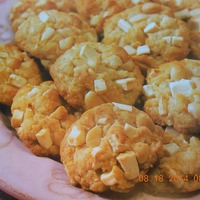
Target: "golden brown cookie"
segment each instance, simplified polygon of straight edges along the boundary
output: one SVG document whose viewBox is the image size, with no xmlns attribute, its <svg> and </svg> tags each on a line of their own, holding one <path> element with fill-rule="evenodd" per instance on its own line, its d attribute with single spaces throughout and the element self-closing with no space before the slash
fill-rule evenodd
<svg viewBox="0 0 200 200">
<path fill-rule="evenodd" d="M 144 105 L 144 110 L 150 115 L 154 122 L 160 125 L 164 125 L 173 126 L 177 131 L 187 133 L 198 133 L 200 130 L 200 71 L 200 60 L 183 59 L 185 60 L 169 62 L 161 65 L 154 69 L 149 70 L 147 77 L 147 84 L 143 86 L 143 90 L 145 95 L 147 99 Z"/>
<path fill-rule="evenodd" d="M 97 35 L 94 29 L 89 27 L 89 25 L 86 21 L 81 18 L 81 16 L 75 13 L 66 13 L 54 10 L 50 10 L 46 11 L 42 11 L 37 15 L 32 16 L 25 21 L 18 29 L 15 35 L 15 40 L 19 47 L 24 50 L 28 52 L 32 55 L 43 60 L 50 61 L 48 62 L 52 63 L 61 55 L 68 49 L 70 49 L 74 44 L 87 41 L 97 41 Z"/>
<path fill-rule="evenodd" d="M 176 59 L 180 60 L 186 58 L 189 52 L 190 32 L 186 23 L 176 18 L 167 15 L 169 10 L 165 8 L 167 7 L 159 4 L 151 3 L 147 3 L 143 4 L 140 4 L 132 8 L 126 10 L 114 16 L 107 20 L 104 26 L 104 36 L 103 43 L 110 44 L 115 43 L 120 46 L 124 48 L 132 57 L 136 61 L 149 67 L 154 67 L 158 64 Z M 152 9 L 144 6 L 149 4 L 153 5 Z"/>
<path fill-rule="evenodd" d="M 41 83 L 42 82 L 42 78 L 41 73 L 38 66 L 34 60 L 29 57 L 26 53 L 21 51 L 16 45 L 10 44 L 1 44 L 0 47 L 0 78 L 0 103 L 5 104 L 10 106 L 13 100 L 13 98 L 17 92 L 19 88 L 20 88 L 28 83 L 34 84 L 36 85 Z"/>
<path fill-rule="evenodd" d="M 32 151 L 36 155 L 40 156 L 59 157 L 59 152 L 60 144 L 67 130 L 71 125 L 77 118 L 75 115 L 71 114 L 71 111 L 65 105 L 64 101 L 60 96 L 52 81 L 46 81 L 37 86 L 29 84 L 23 87 L 19 90 L 14 98 L 11 108 L 12 115 L 11 122 L 12 127 L 16 129 L 17 134 L 24 145 Z"/>
<path fill-rule="evenodd" d="M 96 192 L 102 192 L 110 189 L 119 192 L 126 192 L 131 190 L 138 182 L 139 176 L 144 176 L 148 171 L 162 155 L 163 151 L 162 139 L 163 129 L 160 127 L 155 125 L 151 119 L 146 113 L 128 105 L 116 103 L 108 103 L 97 106 L 83 113 L 80 119 L 73 124 L 66 134 L 61 144 L 60 152 L 61 154 L 61 159 L 65 167 L 65 169 L 70 179 L 71 184 L 80 186 L 84 189 Z"/>
<path fill-rule="evenodd" d="M 16 32 L 19 26 L 27 19 L 31 16 L 38 14 L 42 11 L 55 9 L 56 10 L 66 12 L 75 11 L 75 4 L 74 0 L 66 0 L 62 1 L 58 0 L 20 0 L 16 3 L 15 3 L 11 10 L 10 15 L 11 26 L 13 31 Z"/>
<path fill-rule="evenodd" d="M 134 5 L 131 2 L 131 0 L 75 0 L 76 8 L 77 12 L 87 20 L 91 26 L 95 28 L 97 31 L 98 32 L 102 32 L 103 28 L 103 23 L 104 25 L 105 20 L 114 15 L 129 7 Z"/>
<path fill-rule="evenodd" d="M 186 20 L 198 14 L 199 16 L 200 12 L 200 1 L 198 0 L 189 0 L 191 1 L 185 0 L 158 0 L 156 1 L 160 1 L 161 4 L 168 6 L 174 10 L 174 14 L 177 18 Z"/>
<path fill-rule="evenodd" d="M 174 133 L 176 132 L 171 133 L 171 131 L 168 131 L 165 133 L 166 137 L 172 137 L 169 141 L 164 144 L 164 148 L 165 156 L 161 158 L 160 162 L 158 166 L 152 170 L 148 176 L 149 180 L 147 184 L 145 184 L 147 190 L 158 194 L 176 194 L 193 192 L 199 190 L 200 188 L 199 176 L 200 172 L 200 157 L 199 150 L 200 142 L 199 138 L 193 136 L 187 141 L 183 139 L 180 139 L 181 135 L 180 133 Z"/>
<path fill-rule="evenodd" d="M 144 78 L 138 68 L 130 58 L 124 49 L 115 45 L 110 45 L 94 42 L 87 42 L 76 45 L 59 57 L 55 63 L 50 68 L 50 73 L 60 93 L 71 106 L 77 109 L 86 110 L 102 103 L 115 101 L 126 104 L 133 105 L 141 94 Z"/>
</svg>

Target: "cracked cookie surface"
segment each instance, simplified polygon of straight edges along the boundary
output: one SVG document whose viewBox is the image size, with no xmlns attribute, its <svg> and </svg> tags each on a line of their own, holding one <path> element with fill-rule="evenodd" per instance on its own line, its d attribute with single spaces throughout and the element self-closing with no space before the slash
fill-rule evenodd
<svg viewBox="0 0 200 200">
<path fill-rule="evenodd" d="M 200 129 L 199 121 L 200 119 L 200 61 L 188 59 L 183 59 L 185 60 L 169 62 L 161 65 L 154 69 L 149 70 L 147 77 L 147 85 L 143 86 L 143 90 L 145 95 L 147 99 L 144 105 L 144 111 L 148 113 L 156 123 L 163 126 L 167 125 L 172 126 L 179 132 L 198 133 Z"/>
<path fill-rule="evenodd" d="M 34 86 L 30 84 L 28 84 L 19 90 L 14 98 L 13 103 L 11 107 L 12 115 L 11 122 L 12 126 L 16 129 L 17 134 L 22 141 L 24 145 L 32 151 L 36 155 L 40 156 L 59 157 L 59 152 L 60 144 L 64 136 L 66 131 L 77 118 L 77 116 L 71 114 L 71 110 L 66 107 L 65 103 L 59 94 L 55 86 L 52 81 L 47 81 L 42 83 L 38 86 Z"/>
<path fill-rule="evenodd" d="M 118 102 L 133 105 L 141 93 L 141 88 L 143 84 L 144 78 L 139 69 L 130 58 L 123 48 L 113 45 L 108 45 L 95 42 L 87 42 L 76 45 L 62 55 L 50 68 L 50 72 L 57 88 L 60 93 L 71 106 L 77 109 L 86 110 L 97 105 L 107 102 L 117 101 Z"/>
<path fill-rule="evenodd" d="M 151 119 L 146 113 L 128 105 L 116 103 L 113 102 L 100 105 L 86 111 L 82 115 L 71 127 L 66 134 L 61 144 L 60 152 L 61 154 L 61 159 L 72 184 L 81 186 L 84 190 L 90 190 L 96 192 L 102 192 L 110 189 L 119 192 L 126 192 L 131 190 L 138 182 L 138 177 L 147 173 L 148 171 L 163 154 L 163 147 L 162 143 L 163 129 L 159 126 L 155 125 Z"/>
<path fill-rule="evenodd" d="M 27 53 L 21 51 L 16 45 L 10 44 L 1 44 L 0 47 L 0 78 L 1 76 L 0 83 L 0 103 L 5 104 L 10 106 L 12 104 L 13 98 L 17 92 L 20 88 L 28 83 L 34 84 L 36 85 L 41 83 L 42 81 L 42 75 L 36 62 L 27 55 Z"/>
</svg>

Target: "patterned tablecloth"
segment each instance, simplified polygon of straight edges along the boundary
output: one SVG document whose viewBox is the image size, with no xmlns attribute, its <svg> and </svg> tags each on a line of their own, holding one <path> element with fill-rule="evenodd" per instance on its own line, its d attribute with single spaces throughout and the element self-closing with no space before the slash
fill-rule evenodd
<svg viewBox="0 0 200 200">
<path fill-rule="evenodd" d="M 133 199 L 148 200 L 163 200 L 169 198 L 154 197 L 141 193 L 136 195 L 135 193 L 123 194 L 108 193 L 102 196 L 88 192 L 72 186 L 71 185 L 62 164 L 48 158 L 44 158 L 35 156 L 27 149 L 23 145 L 17 138 L 15 133 L 8 128 L 4 123 L 3 116 L 0 111 L 0 191 L 5 191 L 0 193 L 0 200 L 4 199 L 8 200 L 13 198 L 9 196 L 4 197 L 7 193 L 16 198 L 22 200 L 70 200 L 74 199 L 79 200 L 93 200 L 118 199 L 129 200 Z M 13 34 L 11 31 L 9 23 L 9 14 L 11 7 L 18 0 L 0 0 L 0 43 L 5 43 L 12 42 Z M 189 199 L 199 199 L 199 196 Z"/>
</svg>

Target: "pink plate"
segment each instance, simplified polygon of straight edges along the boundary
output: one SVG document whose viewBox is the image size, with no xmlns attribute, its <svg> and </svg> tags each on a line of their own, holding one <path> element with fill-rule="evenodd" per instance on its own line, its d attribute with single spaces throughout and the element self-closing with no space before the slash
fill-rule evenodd
<svg viewBox="0 0 200 200">
<path fill-rule="evenodd" d="M 130 200 L 134 199 L 147 200 L 165 200 L 170 198 L 153 197 L 155 196 L 148 195 L 142 192 L 134 191 L 127 194 L 118 194 L 110 192 L 101 195 L 88 192 L 70 185 L 69 180 L 65 172 L 62 164 L 51 159 L 35 156 L 27 149 L 23 145 L 12 131 L 5 125 L 2 114 L 0 112 L 0 190 L 2 190 L 16 198 L 22 200 L 69 200 L 74 199 L 79 200 L 90 200 L 113 199 L 117 199 Z M 12 42 L 13 34 L 11 31 L 8 18 L 11 6 L 18 0 L 0 0 L 0 43 L 7 43 Z M 200 194 L 189 198 L 194 200 L 200 199 Z"/>
</svg>

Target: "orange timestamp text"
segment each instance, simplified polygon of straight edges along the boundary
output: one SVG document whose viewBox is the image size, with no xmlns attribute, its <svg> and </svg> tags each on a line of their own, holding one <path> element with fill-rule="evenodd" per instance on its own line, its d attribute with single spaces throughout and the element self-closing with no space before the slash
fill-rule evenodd
<svg viewBox="0 0 200 200">
<path fill-rule="evenodd" d="M 156 175 L 152 176 L 150 176 L 147 174 L 143 175 L 139 175 L 138 180 L 140 181 L 138 182 L 142 182 L 146 183 L 150 181 L 154 181 L 160 183 L 165 182 L 172 183 L 181 181 L 184 182 L 192 181 L 195 182 L 200 182 L 200 175 L 195 175 L 191 176 L 187 175 L 173 175 L 165 176 L 161 174 Z"/>
</svg>

